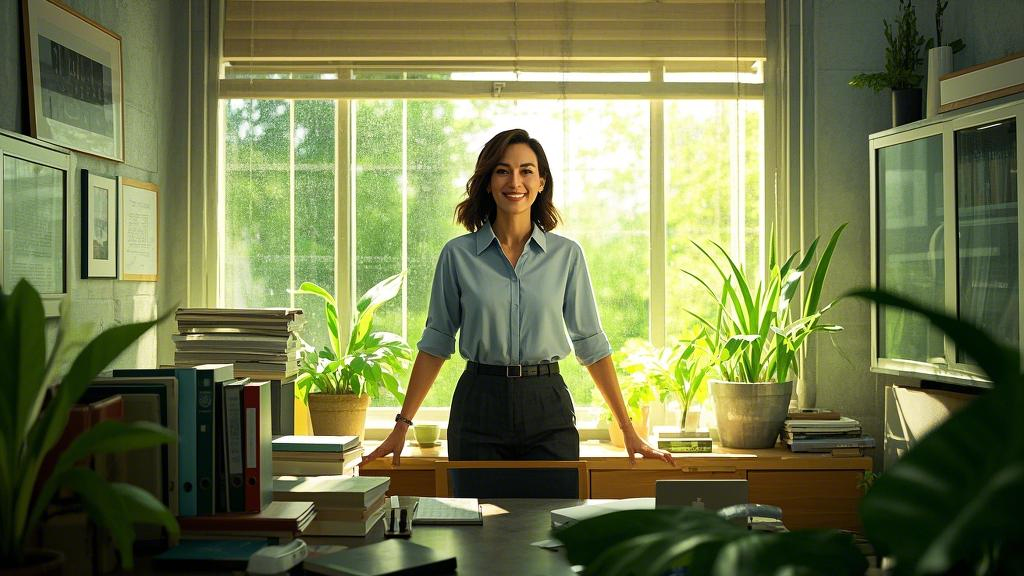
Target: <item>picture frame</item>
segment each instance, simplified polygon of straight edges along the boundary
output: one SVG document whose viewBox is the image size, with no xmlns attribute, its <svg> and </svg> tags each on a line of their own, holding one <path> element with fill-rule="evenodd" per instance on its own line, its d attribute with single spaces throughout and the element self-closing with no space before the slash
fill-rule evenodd
<svg viewBox="0 0 1024 576">
<path fill-rule="evenodd" d="M 159 228 L 159 188 L 154 184 L 121 177 L 119 194 L 120 200 L 119 218 L 120 222 L 119 232 L 121 280 L 154 281 L 158 280 Z"/>
<path fill-rule="evenodd" d="M 121 37 L 63 4 L 50 0 L 22 0 L 25 32 L 25 45 L 30 117 L 33 137 L 95 156 L 122 162 L 124 158 L 124 118 Z"/>
<path fill-rule="evenodd" d="M 0 243 L 0 265 L 2 288 L 8 292 L 22 279 L 28 280 L 40 294 L 46 316 L 51 317 L 59 316 L 60 304 L 67 292 L 68 280 L 68 264 L 67 241 L 70 235 L 68 212 L 70 177 L 75 167 L 75 159 L 68 151 L 23 135 L 0 130 L 0 220 L 3 224 L 3 234 Z"/>
<path fill-rule="evenodd" d="M 118 196 L 117 181 L 113 178 L 98 175 L 82 168 L 81 175 L 82 222 L 81 227 L 81 278 L 117 278 L 118 232 Z"/>
</svg>

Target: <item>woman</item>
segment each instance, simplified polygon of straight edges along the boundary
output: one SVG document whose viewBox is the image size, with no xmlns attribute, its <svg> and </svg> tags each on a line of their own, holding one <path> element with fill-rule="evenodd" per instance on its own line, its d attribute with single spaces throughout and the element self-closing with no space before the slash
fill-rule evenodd
<svg viewBox="0 0 1024 576">
<path fill-rule="evenodd" d="M 515 129 L 498 133 L 483 148 L 466 187 L 467 197 L 456 209 L 456 220 L 471 232 L 448 242 L 441 251 L 434 278 L 426 325 L 412 371 L 406 397 L 393 430 L 379 447 L 363 458 L 365 462 L 390 454 L 398 466 L 408 427 L 446 359 L 454 352 L 456 334 L 461 328 L 460 353 L 469 361 L 453 395 L 448 432 L 448 451 L 450 460 L 578 460 L 579 440 L 571 398 L 557 366 L 572 350 L 588 369 L 624 434 L 625 446 L 632 464 L 636 453 L 674 463 L 670 454 L 652 447 L 639 437 L 629 421 L 611 358 L 611 345 L 602 330 L 582 250 L 577 243 L 551 233 L 560 220 L 552 202 L 553 182 L 544 149 L 525 130 Z"/>
</svg>

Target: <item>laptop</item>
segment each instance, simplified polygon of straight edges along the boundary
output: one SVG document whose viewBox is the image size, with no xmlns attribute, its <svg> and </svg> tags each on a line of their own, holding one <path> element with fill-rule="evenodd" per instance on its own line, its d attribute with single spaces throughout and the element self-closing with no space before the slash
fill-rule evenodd
<svg viewBox="0 0 1024 576">
<path fill-rule="evenodd" d="M 697 507 L 716 512 L 731 505 L 748 503 L 748 484 L 746 479 L 696 479 L 692 480 L 655 480 L 655 508 L 666 508 Z"/>
</svg>

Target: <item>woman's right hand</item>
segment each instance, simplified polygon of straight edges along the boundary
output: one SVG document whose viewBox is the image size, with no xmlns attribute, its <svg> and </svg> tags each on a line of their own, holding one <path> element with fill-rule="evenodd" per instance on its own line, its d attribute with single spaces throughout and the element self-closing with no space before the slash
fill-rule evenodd
<svg viewBox="0 0 1024 576">
<path fill-rule="evenodd" d="M 408 428 L 407 424 L 399 422 L 395 426 L 384 441 L 374 450 L 370 454 L 363 456 L 361 465 L 372 461 L 378 458 L 392 454 L 392 462 L 395 467 L 400 466 L 400 456 L 405 444 L 406 434 Z"/>
</svg>

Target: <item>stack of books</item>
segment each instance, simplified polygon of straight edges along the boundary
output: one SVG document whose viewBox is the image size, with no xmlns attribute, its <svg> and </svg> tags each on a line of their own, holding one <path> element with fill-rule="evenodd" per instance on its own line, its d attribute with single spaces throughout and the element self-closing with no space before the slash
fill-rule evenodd
<svg viewBox="0 0 1024 576">
<path fill-rule="evenodd" d="M 329 476 L 278 476 L 274 478 L 274 501 L 313 501 L 317 509 L 316 518 L 304 532 L 304 539 L 308 536 L 365 536 L 386 513 L 385 494 L 390 485 L 389 477 L 367 477 L 333 475 Z"/>
<path fill-rule="evenodd" d="M 209 363 L 234 363 L 235 376 L 266 380 L 293 380 L 298 371 L 299 340 L 295 332 L 306 323 L 301 309 L 273 308 L 179 308 L 175 315 L 179 332 L 171 336 L 175 346 L 175 365 L 188 366 Z"/>
<path fill-rule="evenodd" d="M 861 455 L 864 448 L 873 448 L 875 444 L 871 436 L 863 434 L 861 425 L 858 421 L 834 412 L 820 414 L 818 418 L 801 417 L 788 419 L 784 422 L 782 438 L 793 452 L 831 452 L 837 455 Z"/>
<path fill-rule="evenodd" d="M 681 431 L 659 431 L 657 439 L 657 448 L 673 453 L 711 453 L 713 448 L 713 443 L 709 431 L 705 430 L 683 430 Z"/>
<path fill-rule="evenodd" d="M 363 448 L 358 436 L 301 436 L 289 435 L 275 438 L 272 443 L 273 472 L 275 476 L 285 475 L 296 476 L 337 475 L 352 476 L 363 453 Z"/>
<path fill-rule="evenodd" d="M 206 516 L 178 517 L 182 539 L 190 540 L 201 539 L 266 538 L 270 540 L 276 540 L 278 544 L 284 544 L 304 534 L 317 516 L 318 512 L 314 503 L 308 501 L 274 501 L 260 512 L 255 514 L 239 513 L 228 513 Z"/>
</svg>

